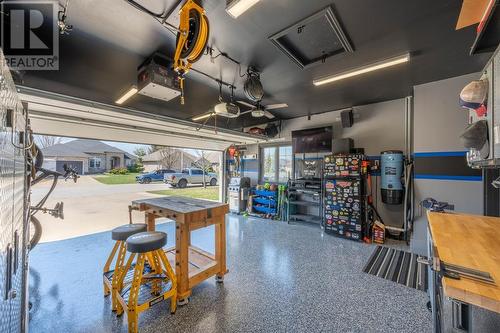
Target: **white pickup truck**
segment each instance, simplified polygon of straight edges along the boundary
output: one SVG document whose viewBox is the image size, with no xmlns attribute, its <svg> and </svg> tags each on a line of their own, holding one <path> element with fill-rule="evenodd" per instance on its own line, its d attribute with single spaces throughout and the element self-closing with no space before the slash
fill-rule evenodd
<svg viewBox="0 0 500 333">
<path fill-rule="evenodd" d="M 188 168 L 183 170 L 179 173 L 173 173 L 165 174 L 164 182 L 174 187 L 185 188 L 189 184 L 203 184 L 203 170 L 196 168 Z M 205 173 L 205 182 L 213 186 L 217 185 L 218 177 L 216 173 Z"/>
</svg>

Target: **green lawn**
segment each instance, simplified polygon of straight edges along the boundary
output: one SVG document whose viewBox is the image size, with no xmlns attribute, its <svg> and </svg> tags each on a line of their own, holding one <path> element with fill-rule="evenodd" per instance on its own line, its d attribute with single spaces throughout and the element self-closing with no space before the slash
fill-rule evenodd
<svg viewBox="0 0 500 333">
<path fill-rule="evenodd" d="M 206 188 L 200 187 L 194 187 L 181 189 L 175 188 L 170 188 L 165 190 L 153 191 L 148 191 L 148 193 L 163 195 L 169 196 L 174 195 L 183 196 L 202 199 L 217 200 L 219 199 L 219 186 L 207 186 Z"/>
<path fill-rule="evenodd" d="M 109 185 L 127 184 L 131 184 L 136 183 L 135 178 L 140 173 L 128 173 L 130 174 L 122 175 L 106 174 L 92 177 L 96 180 L 104 184 Z"/>
</svg>

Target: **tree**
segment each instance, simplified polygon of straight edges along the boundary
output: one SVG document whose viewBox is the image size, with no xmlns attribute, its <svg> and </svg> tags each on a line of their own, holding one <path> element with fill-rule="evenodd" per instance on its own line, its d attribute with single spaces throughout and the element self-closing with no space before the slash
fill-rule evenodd
<svg viewBox="0 0 500 333">
<path fill-rule="evenodd" d="M 40 148 L 46 148 L 52 146 L 53 146 L 62 142 L 62 138 L 61 137 L 45 135 L 35 135 L 35 141 Z"/>
<path fill-rule="evenodd" d="M 179 151 L 177 149 L 170 147 L 164 147 L 158 150 L 160 156 L 159 157 L 159 161 L 162 166 L 166 169 L 174 169 L 176 165 L 177 162 L 179 161 L 180 155 Z"/>
<path fill-rule="evenodd" d="M 206 188 L 206 183 L 205 176 L 208 172 L 212 171 L 211 168 L 212 167 L 211 162 L 206 159 L 204 150 L 198 150 L 194 152 L 197 158 L 198 156 L 198 159 L 194 162 L 193 163 L 194 166 L 203 170 L 203 187 Z"/>
<path fill-rule="evenodd" d="M 164 146 L 156 145 L 150 145 L 148 149 L 147 153 L 150 154 L 157 151 L 162 149 L 163 147 L 164 149 Z"/>
<path fill-rule="evenodd" d="M 137 147 L 139 148 L 134 149 L 133 153 L 138 157 L 138 160 L 141 164 L 142 162 L 142 158 L 147 154 L 145 148 L 141 147 Z"/>
</svg>

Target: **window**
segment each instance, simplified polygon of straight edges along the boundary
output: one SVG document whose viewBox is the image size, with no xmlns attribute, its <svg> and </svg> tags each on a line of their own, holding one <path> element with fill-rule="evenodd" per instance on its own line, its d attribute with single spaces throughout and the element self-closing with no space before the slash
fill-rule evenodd
<svg viewBox="0 0 500 333">
<path fill-rule="evenodd" d="M 262 149 L 262 182 L 276 182 L 285 183 L 287 182 L 292 171 L 292 146 L 276 146 L 274 147 L 266 147 Z"/>
<path fill-rule="evenodd" d="M 266 182 L 276 182 L 276 147 L 269 147 L 263 149 L 263 167 L 262 180 Z"/>
<path fill-rule="evenodd" d="M 101 159 L 96 157 L 93 157 L 89 159 L 89 167 L 92 168 L 100 168 L 101 166 Z"/>
<path fill-rule="evenodd" d="M 288 181 L 291 176 L 292 170 L 292 147 L 290 146 L 281 146 L 283 147 L 279 147 L 279 175 L 278 180 L 280 183 L 284 183 Z"/>
<path fill-rule="evenodd" d="M 203 170 L 201 170 L 193 169 L 192 172 L 193 175 L 201 175 L 203 174 Z"/>
</svg>

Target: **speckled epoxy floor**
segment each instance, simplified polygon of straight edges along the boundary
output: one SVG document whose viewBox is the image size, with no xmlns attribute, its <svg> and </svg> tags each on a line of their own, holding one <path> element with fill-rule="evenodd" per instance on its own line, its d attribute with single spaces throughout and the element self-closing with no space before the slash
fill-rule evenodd
<svg viewBox="0 0 500 333">
<path fill-rule="evenodd" d="M 431 316 L 426 307 L 427 297 L 425 293 L 363 273 L 362 268 L 373 250 L 373 246 L 323 235 L 317 226 L 284 223 L 229 215 L 227 219 L 228 265 L 230 272 L 220 286 L 212 278 L 195 288 L 189 304 L 179 308 L 175 315 L 170 315 L 166 301 L 140 315 L 140 332 L 391 332 L 431 332 Z M 39 245 L 31 254 L 30 293 L 33 304 L 29 332 L 127 332 L 126 318 L 116 318 L 109 309 L 109 299 L 102 296 L 101 269 L 112 245 L 109 232 Z M 207 228 L 193 233 L 191 242 L 207 250 L 213 250 L 213 228 Z M 169 233 L 169 246 L 173 243 L 174 223 L 158 224 L 158 229 Z"/>
</svg>

